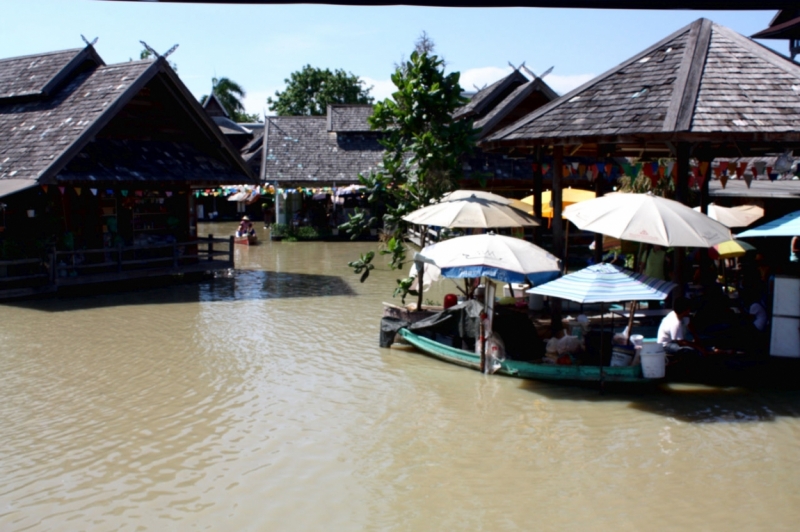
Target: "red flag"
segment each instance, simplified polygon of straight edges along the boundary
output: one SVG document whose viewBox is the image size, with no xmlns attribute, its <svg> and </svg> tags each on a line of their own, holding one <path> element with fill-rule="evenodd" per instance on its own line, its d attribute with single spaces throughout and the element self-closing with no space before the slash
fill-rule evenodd
<svg viewBox="0 0 800 532">
<path fill-rule="evenodd" d="M 719 176 L 720 183 L 723 189 L 724 189 L 728 180 L 728 176 L 724 174 L 723 174 Z"/>
</svg>

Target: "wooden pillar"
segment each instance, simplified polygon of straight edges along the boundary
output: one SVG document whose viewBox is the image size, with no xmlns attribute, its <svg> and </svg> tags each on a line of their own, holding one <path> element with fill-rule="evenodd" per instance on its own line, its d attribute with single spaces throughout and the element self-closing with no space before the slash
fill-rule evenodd
<svg viewBox="0 0 800 532">
<path fill-rule="evenodd" d="M 602 260 L 603 254 L 603 235 L 599 233 L 595 233 L 594 240 L 595 244 L 594 257 L 594 263 L 599 264 Z M 603 195 L 603 179 L 599 175 L 595 178 L 594 185 L 595 193 L 598 198 Z"/>
<path fill-rule="evenodd" d="M 563 260 L 564 256 L 563 243 L 562 202 L 563 155 L 563 146 L 553 146 L 553 185 L 551 198 L 553 203 L 552 234 L 553 232 L 553 254 L 557 257 Z M 551 299 L 551 326 L 554 333 L 560 330 L 562 317 L 561 308 L 561 300 L 557 298 Z M 566 273 L 567 265 L 562 264 L 562 271 Z"/>
<path fill-rule="evenodd" d="M 677 147 L 676 162 L 677 181 L 676 184 L 676 200 L 684 204 L 688 201 L 688 193 L 689 161 L 691 153 L 691 145 L 687 143 L 679 143 Z M 684 247 L 675 247 L 673 280 L 678 284 L 679 295 L 683 295 L 685 282 L 685 269 L 686 251 Z"/>
<path fill-rule="evenodd" d="M 543 158 L 543 150 L 542 146 L 537 146 L 535 150 L 535 162 L 533 172 L 533 212 L 535 217 L 542 221 L 542 200 L 541 198 L 543 190 L 543 174 L 542 170 Z M 538 226 L 534 228 L 534 244 L 541 246 L 542 227 Z"/>
</svg>

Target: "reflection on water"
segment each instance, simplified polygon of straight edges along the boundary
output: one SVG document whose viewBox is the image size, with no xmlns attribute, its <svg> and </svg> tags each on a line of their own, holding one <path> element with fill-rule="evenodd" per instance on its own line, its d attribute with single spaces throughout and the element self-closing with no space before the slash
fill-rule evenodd
<svg viewBox="0 0 800 532">
<path fill-rule="evenodd" d="M 236 248 L 237 271 L 204 283 L 113 295 L 0 305 L 0 408 L 4 437 L 0 452 L 0 530 L 220 529 L 279 530 L 491 530 L 794 529 L 800 515 L 795 464 L 799 460 L 798 392 L 673 386 L 647 389 L 615 388 L 600 396 L 597 389 L 485 376 L 404 350 L 377 348 L 380 301 L 389 299 L 397 272 L 378 271 L 363 285 L 345 264 L 371 245 L 362 243 L 271 243 L 261 234 L 263 245 Z M 219 235 L 234 229 L 222 224 L 206 230 Z M 441 300 L 447 284 L 425 298 Z"/>
</svg>

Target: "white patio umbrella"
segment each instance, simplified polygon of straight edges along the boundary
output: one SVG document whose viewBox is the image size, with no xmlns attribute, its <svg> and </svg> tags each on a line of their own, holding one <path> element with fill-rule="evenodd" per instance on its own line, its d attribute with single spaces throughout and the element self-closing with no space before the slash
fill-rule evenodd
<svg viewBox="0 0 800 532">
<path fill-rule="evenodd" d="M 581 229 L 595 232 L 621 239 L 664 246 L 709 247 L 731 239 L 730 230 L 719 222 L 678 202 L 650 194 L 617 193 L 585 201 L 568 206 L 564 211 L 564 216 Z"/>
<path fill-rule="evenodd" d="M 557 277 L 560 271 L 560 264 L 557 258 L 545 250 L 522 239 L 489 233 L 457 237 L 427 246 L 415 255 L 414 260 L 435 265 L 441 270 L 441 275 L 450 278 L 471 278 L 486 277 L 507 283 L 525 283 L 526 279 L 536 284 L 548 281 Z"/>
<path fill-rule="evenodd" d="M 533 217 L 508 205 L 503 204 L 474 196 L 470 196 L 458 200 L 446 201 L 421 208 L 403 217 L 405 221 L 418 225 L 454 228 L 484 228 L 517 227 L 530 227 L 539 225 L 538 221 Z"/>
<path fill-rule="evenodd" d="M 541 248 L 524 240 L 490 233 L 458 237 L 427 246 L 420 252 L 416 254 L 414 260 L 419 264 L 425 263 L 434 265 L 440 269 L 442 276 L 450 278 L 474 278 L 483 277 L 509 283 L 522 283 L 527 279 L 534 283 L 546 282 L 557 277 L 560 272 L 560 262 L 556 257 Z M 494 308 L 494 284 L 486 282 L 485 306 L 489 321 L 488 329 L 490 332 Z M 480 344 L 481 358 L 481 370 L 486 371 L 485 341 Z M 481 321 L 482 338 L 485 332 Z"/>
<path fill-rule="evenodd" d="M 713 219 L 730 228 L 737 227 L 745 227 L 764 216 L 764 212 L 763 208 L 753 205 L 743 205 L 730 208 L 724 207 L 711 203 L 708 206 L 708 216 Z M 702 209 L 698 206 L 693 209 L 699 213 Z"/>
<path fill-rule="evenodd" d="M 523 212 L 527 213 L 531 210 L 529 205 L 520 200 L 506 197 L 486 191 L 474 190 L 460 190 L 462 189 L 445 194 L 438 202 L 453 201 L 460 200 L 465 198 L 474 197 L 491 201 L 512 207 Z"/>
</svg>

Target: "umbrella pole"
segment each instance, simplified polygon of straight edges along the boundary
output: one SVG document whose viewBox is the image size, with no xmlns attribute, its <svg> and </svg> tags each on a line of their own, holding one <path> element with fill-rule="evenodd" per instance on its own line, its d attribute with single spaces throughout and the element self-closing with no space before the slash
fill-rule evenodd
<svg viewBox="0 0 800 532">
<path fill-rule="evenodd" d="M 627 329 L 627 333 L 626 344 L 630 341 L 632 330 L 632 326 L 634 318 L 634 314 L 638 307 L 638 301 L 632 301 L 630 308 L 630 315 L 628 321 Z"/>
<path fill-rule="evenodd" d="M 423 289 L 422 289 L 424 280 L 423 277 L 423 268 L 422 263 L 418 263 L 418 273 L 419 285 L 417 307 L 417 311 L 422 311 L 423 293 Z M 425 245 L 425 241 L 427 234 L 427 226 L 421 226 L 420 243 L 420 252 L 424 249 Z"/>
</svg>

